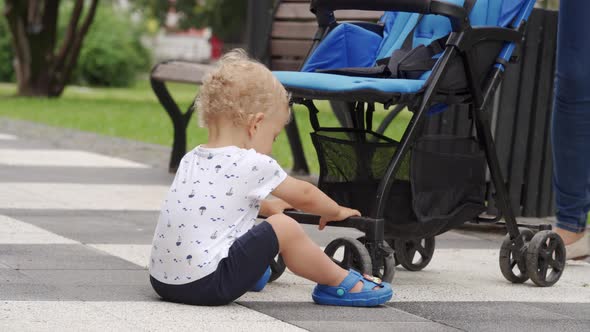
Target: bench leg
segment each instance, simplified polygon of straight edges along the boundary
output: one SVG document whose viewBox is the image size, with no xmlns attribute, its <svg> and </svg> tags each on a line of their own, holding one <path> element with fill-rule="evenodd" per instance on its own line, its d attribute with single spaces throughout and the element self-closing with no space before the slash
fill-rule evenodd
<svg viewBox="0 0 590 332">
<path fill-rule="evenodd" d="M 293 116 L 291 120 L 285 128 L 288 138 L 293 157 L 294 162 L 292 170 L 293 174 L 302 175 L 309 175 L 309 170 L 304 153 L 295 117 Z"/>
<path fill-rule="evenodd" d="M 342 127 L 347 128 L 352 128 L 353 124 L 352 120 L 350 116 L 352 109 L 354 111 L 355 103 L 346 102 L 342 101 L 336 101 L 332 100 L 330 103 L 332 110 L 339 122 Z"/>
<path fill-rule="evenodd" d="M 163 82 L 157 80 L 151 79 L 152 88 L 158 99 L 170 117 L 172 122 L 174 131 L 173 142 L 169 166 L 169 172 L 174 174 L 177 170 L 180 162 L 186 151 L 186 129 L 194 110 L 192 106 L 189 106 L 188 110 L 183 114 L 171 96 L 166 86 Z"/>
</svg>

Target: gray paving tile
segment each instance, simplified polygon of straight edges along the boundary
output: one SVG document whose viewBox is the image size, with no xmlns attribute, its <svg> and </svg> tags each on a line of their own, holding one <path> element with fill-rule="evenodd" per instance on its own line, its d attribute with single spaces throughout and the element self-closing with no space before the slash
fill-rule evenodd
<svg viewBox="0 0 590 332">
<path fill-rule="evenodd" d="M 9 269 L 0 269 L 0 300 L 12 300 L 16 301 L 37 300 L 61 300 L 65 298 L 61 291 L 58 287 L 44 284 L 20 271 Z"/>
<path fill-rule="evenodd" d="M 557 331 L 564 332 L 586 332 L 590 330 L 590 323 L 582 321 L 562 320 L 525 319 L 527 320 L 507 321 L 482 321 L 474 320 L 468 323 L 463 323 L 453 326 L 456 326 L 467 331 L 495 332 L 500 331 L 524 331 L 547 332 L 553 332 Z"/>
<path fill-rule="evenodd" d="M 433 332 L 460 331 L 460 330 L 432 322 L 356 322 L 352 323 L 348 322 L 320 321 L 289 321 L 289 323 L 310 331 L 325 332 L 345 332 L 349 331 L 353 332 L 364 331 L 394 331 L 417 332 Z"/>
<path fill-rule="evenodd" d="M 77 285 L 100 286 L 129 285 L 132 286 L 145 285 L 149 285 L 149 272 L 145 270 L 28 270 L 19 270 L 19 273 L 27 277 L 40 283 L 55 285 Z"/>
<path fill-rule="evenodd" d="M 490 236 L 483 237 L 479 237 L 477 233 L 468 234 L 452 231 L 436 236 L 436 240 L 435 249 L 442 249 L 459 248 L 464 249 L 495 249 L 499 250 L 502 242 L 502 237 L 500 236 L 488 237 Z"/>
<path fill-rule="evenodd" d="M 82 245 L 57 244 L 51 245 L 8 245 L 0 244 L 0 263 L 16 269 L 44 269 L 48 270 L 55 269 L 61 270 L 68 269 L 77 270 L 126 269 L 142 269 L 142 268 L 117 257 L 111 256 L 98 250 L 92 249 Z"/>
<path fill-rule="evenodd" d="M 84 243 L 119 244 L 151 244 L 159 212 L 151 211 L 125 211 L 121 212 L 87 211 L 70 212 L 51 210 L 46 210 L 33 213 L 17 213 L 9 211 L 5 214 L 11 217 L 34 225 L 65 237 Z"/>
<path fill-rule="evenodd" d="M 34 279 L 20 271 L 8 268 L 2 268 L 0 271 L 0 283 L 5 284 L 15 284 L 30 283 L 34 283 Z"/>
<path fill-rule="evenodd" d="M 590 321 L 576 320 L 565 315 L 548 309 L 552 309 L 524 303 L 508 302 L 425 302 L 411 303 L 390 303 L 389 306 L 420 316 L 433 321 L 468 331 L 484 331 L 517 330 L 554 331 L 557 327 L 559 330 L 586 331 L 590 326 Z"/>
<path fill-rule="evenodd" d="M 528 305 L 543 309 L 549 311 L 561 314 L 562 315 L 576 319 L 590 321 L 590 304 L 586 303 L 527 303 Z"/>
<path fill-rule="evenodd" d="M 27 283 L 10 284 L 2 283 L 0 286 L 0 301 L 58 301 L 71 299 L 63 293 L 59 287 L 40 284 L 25 284 Z"/>
<path fill-rule="evenodd" d="M 284 321 L 300 321 L 353 322 L 428 322 L 428 320 L 409 313 L 386 306 L 382 306 L 374 308 L 363 308 L 328 306 L 322 306 L 309 302 L 255 302 L 239 301 L 238 303 L 247 307 Z"/>
<path fill-rule="evenodd" d="M 35 301 L 46 300 L 61 301 L 72 300 L 95 301 L 154 301 L 159 299 L 150 286 L 147 271 L 143 270 L 21 270 L 17 271 L 11 270 L 6 271 L 2 270 L 0 274 L 0 300 L 20 300 Z"/>
<path fill-rule="evenodd" d="M 72 129 L 55 127 L 26 121 L 11 119 L 2 117 L 0 123 L 0 132 L 15 135 L 21 140 L 25 140 L 38 147 L 48 147 L 63 149 L 75 149 L 88 151 L 126 159 L 143 163 L 161 169 L 163 172 L 167 172 L 171 148 L 170 146 L 166 146 L 107 136 L 88 132 L 84 132 Z"/>
<path fill-rule="evenodd" d="M 174 175 L 166 173 L 160 169 L 144 168 L 111 168 L 89 167 L 51 167 L 45 166 L 41 167 L 31 166 L 2 166 L 0 169 L 0 182 L 41 182 L 64 183 L 101 184 L 124 184 L 171 185 Z"/>
<path fill-rule="evenodd" d="M 159 300 L 159 298 L 148 283 L 144 285 L 63 285 L 59 286 L 60 292 L 61 295 L 69 299 L 87 301 L 120 301 L 127 302 L 131 301 L 138 302 L 146 302 Z"/>
</svg>

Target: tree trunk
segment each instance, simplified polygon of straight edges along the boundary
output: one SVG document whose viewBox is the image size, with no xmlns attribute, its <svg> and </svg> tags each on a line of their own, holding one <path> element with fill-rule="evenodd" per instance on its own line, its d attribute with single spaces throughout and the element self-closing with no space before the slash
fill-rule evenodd
<svg viewBox="0 0 590 332">
<path fill-rule="evenodd" d="M 26 96 L 57 97 L 61 95 L 74 67 L 82 45 L 83 40 L 95 16 L 98 0 L 92 0 L 81 27 L 78 23 L 82 15 L 85 0 L 77 0 L 64 41 L 58 54 L 55 55 L 58 11 L 60 0 L 5 0 L 5 14 L 10 28 L 15 56 L 14 67 L 18 84 L 18 95 Z"/>
</svg>

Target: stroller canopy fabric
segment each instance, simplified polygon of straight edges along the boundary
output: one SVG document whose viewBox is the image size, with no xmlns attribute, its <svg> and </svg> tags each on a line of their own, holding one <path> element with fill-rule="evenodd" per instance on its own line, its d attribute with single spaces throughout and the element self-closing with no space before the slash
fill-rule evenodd
<svg viewBox="0 0 590 332">
<path fill-rule="evenodd" d="M 390 57 L 394 50 L 400 49 L 407 36 L 414 30 L 412 46 L 426 45 L 451 33 L 451 24 L 447 17 L 436 15 L 426 15 L 421 18 L 421 14 L 400 12 L 386 12 L 382 17 L 383 31 L 382 35 L 350 23 L 341 24 L 331 31 L 308 58 L 301 72 L 293 72 L 275 71 L 275 75 L 287 88 L 294 89 L 319 99 L 328 98 L 335 93 L 359 93 L 360 100 L 373 92 L 378 95 L 415 93 L 421 90 L 431 72 L 427 72 L 418 79 L 365 78 L 314 72 L 318 69 L 326 69 L 356 67 L 374 67 L 377 60 Z M 475 27 L 490 26 L 511 27 L 515 18 L 523 10 L 528 0 L 478 0 L 470 13 L 471 24 Z M 463 5 L 463 0 L 443 0 L 458 5 Z"/>
</svg>

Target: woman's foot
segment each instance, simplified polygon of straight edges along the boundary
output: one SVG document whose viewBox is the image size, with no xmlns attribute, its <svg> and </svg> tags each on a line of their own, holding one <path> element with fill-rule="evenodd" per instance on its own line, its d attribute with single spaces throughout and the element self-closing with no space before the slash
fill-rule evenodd
<svg viewBox="0 0 590 332">
<path fill-rule="evenodd" d="M 566 249 L 566 259 L 582 259 L 590 255 L 590 232 L 582 232 L 578 233 L 572 232 L 556 227 L 555 232 L 560 235 L 564 242 Z"/>
<path fill-rule="evenodd" d="M 554 231 L 561 237 L 564 242 L 566 246 L 575 242 L 579 240 L 584 236 L 584 232 L 580 232 L 580 233 L 573 232 L 557 227 L 556 227 Z"/>
</svg>

